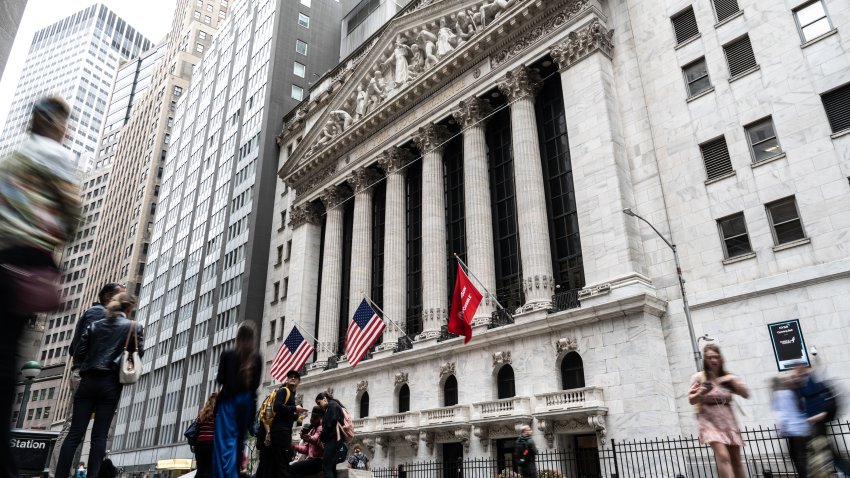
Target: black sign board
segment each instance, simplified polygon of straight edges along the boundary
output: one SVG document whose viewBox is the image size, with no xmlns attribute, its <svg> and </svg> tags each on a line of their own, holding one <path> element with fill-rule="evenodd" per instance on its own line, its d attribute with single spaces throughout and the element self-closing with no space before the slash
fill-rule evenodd
<svg viewBox="0 0 850 478">
<path fill-rule="evenodd" d="M 775 357 L 779 371 L 787 370 L 794 367 L 801 366 L 808 366 L 810 362 L 799 321 L 800 320 L 794 320 L 769 324 L 768 327 L 774 350 Z"/>
<path fill-rule="evenodd" d="M 40 475 L 42 471 L 46 469 L 48 465 L 48 461 L 54 445 L 59 433 L 55 432 L 32 430 L 15 429 L 11 431 L 11 450 L 16 459 L 20 472 L 25 474 L 30 473 Z"/>
</svg>

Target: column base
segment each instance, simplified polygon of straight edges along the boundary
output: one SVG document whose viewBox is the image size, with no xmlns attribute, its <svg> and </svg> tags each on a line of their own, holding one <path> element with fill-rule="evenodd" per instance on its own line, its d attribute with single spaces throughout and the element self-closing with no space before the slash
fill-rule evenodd
<svg viewBox="0 0 850 478">
<path fill-rule="evenodd" d="M 547 316 L 549 312 L 550 307 L 543 308 L 537 308 L 530 310 L 524 311 L 525 307 L 518 309 L 516 314 L 514 316 L 514 323 L 517 324 L 528 323 L 543 319 Z"/>
</svg>

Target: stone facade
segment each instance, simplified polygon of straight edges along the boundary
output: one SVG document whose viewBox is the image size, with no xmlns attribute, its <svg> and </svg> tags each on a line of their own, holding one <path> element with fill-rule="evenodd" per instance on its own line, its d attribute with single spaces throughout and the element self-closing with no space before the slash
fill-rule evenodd
<svg viewBox="0 0 850 478">
<path fill-rule="evenodd" d="M 801 45 L 792 8 L 761 1 L 744 4 L 742 13 L 718 23 L 709 1 L 693 4 L 701 36 L 677 46 L 669 18 L 688 6 L 681 2 L 613 2 L 589 0 L 414 2 L 329 76 L 335 83 L 284 119 L 280 178 L 296 190 L 291 217 L 312 209 L 320 214 L 293 223 L 293 248 L 300 285 L 289 289 L 286 325 L 321 331 L 339 324 L 334 287 L 343 279 L 327 267 L 340 253 L 342 238 L 327 236 L 340 213 L 325 199 L 341 186 L 352 187 L 357 218 L 357 171 L 379 167 L 385 172 L 386 194 L 383 308 L 403 320 L 405 275 L 387 264 L 404 264 L 405 237 L 403 170 L 390 161 L 401 147 L 422 168 L 422 330 L 409 349 L 401 346 L 398 329 L 388 323 L 383 344 L 353 370 L 346 362 L 327 368 L 328 351 L 321 352 L 298 390 L 308 399 L 330 388 L 357 418 L 358 435 L 380 466 L 442 457 L 441 443 L 462 443 L 464 456 L 487 456 L 523 422 L 533 425 L 538 442 L 549 448 L 572 448 L 575 436 L 593 434 L 601 445 L 608 440 L 677 435 L 696 431 L 686 394 L 695 366 L 671 249 L 648 226 L 621 211 L 629 207 L 678 245 L 697 336 L 709 336 L 722 346 L 728 366 L 754 390 L 743 425 L 772 424 L 767 379 L 777 371 L 766 324 L 787 319 L 799 319 L 808 344 L 816 346 L 827 375 L 847 386 L 850 261 L 842 238 L 850 232 L 846 205 L 850 195 L 850 136 L 830 133 L 819 94 L 850 82 L 850 64 L 843 60 L 848 44 L 835 34 Z M 494 100 L 508 109 L 524 301 L 513 311 L 512 324 L 492 323 L 486 313 L 476 319 L 473 339 L 468 344 L 440 333 L 446 319 L 446 230 L 442 164 L 445 144 L 455 134 L 463 137 L 464 206 L 468 263 L 488 290 L 495 290 L 494 251 L 482 238 L 491 225 L 487 161 L 492 152 L 483 139 Z M 542 161 L 539 91 L 545 82 L 560 81 L 581 249 L 582 289 L 575 304 L 562 305 L 564 280 L 548 252 L 554 240 Z M 794 195 L 806 238 L 777 246 L 765 204 Z M 745 126 L 771 115 L 783 153 L 766 162 L 752 162 Z M 752 253 L 727 259 L 716 221 L 743 210 Z M 707 182 L 699 145 L 724 134 L 735 174 Z M 759 68 L 730 79 L 723 46 L 747 33 Z M 704 55 L 713 89 L 689 98 L 681 68 Z M 563 361 L 580 355 L 585 386 L 568 389 L 562 378 Z M 363 290 L 373 262 L 352 258 L 350 291 Z M 850 9 L 826 0 L 832 25 L 840 31 L 850 25 Z M 513 371 L 513 393 L 503 399 L 499 384 L 506 366 Z M 457 404 L 445 406 L 448 378 L 457 379 Z M 355 225 L 353 255 L 370 247 Z M 369 393 L 368 415 L 359 409 L 365 393 Z M 409 391 L 409 408 L 401 405 L 402 387 Z M 483 301 L 483 311 L 494 311 L 495 302 Z"/>
</svg>

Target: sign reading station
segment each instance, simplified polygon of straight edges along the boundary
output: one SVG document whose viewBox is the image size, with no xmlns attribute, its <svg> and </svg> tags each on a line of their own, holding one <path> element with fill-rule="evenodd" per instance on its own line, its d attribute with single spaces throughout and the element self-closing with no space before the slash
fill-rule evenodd
<svg viewBox="0 0 850 478">
<path fill-rule="evenodd" d="M 54 443 L 58 436 L 58 432 L 53 432 L 15 429 L 11 431 L 11 437 L 10 444 L 12 453 L 16 458 L 19 468 L 22 473 L 40 473 L 45 470 L 48 464 L 49 457 L 52 451 Z"/>
<path fill-rule="evenodd" d="M 794 320 L 769 324 L 768 327 L 778 368 L 781 371 L 800 366 L 808 366 L 810 363 L 799 320 Z"/>
</svg>

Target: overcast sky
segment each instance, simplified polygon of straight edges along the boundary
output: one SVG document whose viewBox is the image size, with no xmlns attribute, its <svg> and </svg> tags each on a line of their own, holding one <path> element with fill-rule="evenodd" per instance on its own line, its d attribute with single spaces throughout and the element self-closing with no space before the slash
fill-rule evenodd
<svg viewBox="0 0 850 478">
<path fill-rule="evenodd" d="M 14 44 L 0 82 L 0 130 L 4 124 L 19 78 L 22 71 L 33 35 L 38 30 L 96 3 L 101 3 L 105 5 L 155 44 L 167 34 L 170 28 L 176 0 L 103 0 L 99 2 L 92 0 L 29 0 L 18 30 Z"/>
</svg>

